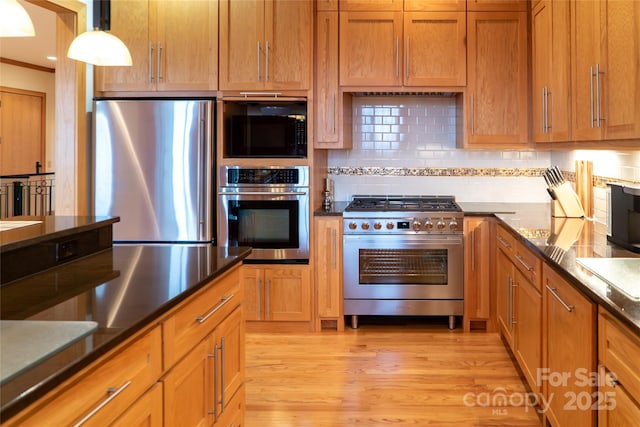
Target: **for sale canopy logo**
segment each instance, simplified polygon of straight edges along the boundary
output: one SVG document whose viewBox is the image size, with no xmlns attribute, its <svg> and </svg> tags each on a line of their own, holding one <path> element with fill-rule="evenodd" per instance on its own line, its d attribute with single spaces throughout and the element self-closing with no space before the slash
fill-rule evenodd
<svg viewBox="0 0 640 427">
<path fill-rule="evenodd" d="M 552 403 L 556 405 L 561 405 L 563 410 L 567 411 L 606 410 L 613 410 L 616 406 L 615 391 L 608 391 L 602 392 L 597 389 L 599 383 L 604 384 L 604 370 L 600 374 L 583 368 L 579 368 L 572 372 L 553 372 L 546 368 L 539 368 L 537 372 L 536 383 L 541 389 L 544 383 L 548 383 L 550 391 L 546 397 L 542 393 L 528 392 L 512 392 L 500 387 L 490 391 L 476 393 L 472 392 L 466 393 L 463 397 L 464 406 L 475 407 L 483 407 L 492 408 L 493 415 L 508 415 L 508 408 L 524 407 L 526 412 L 533 408 L 540 413 L 546 412 Z M 563 389 L 572 386 L 573 390 L 562 391 Z"/>
</svg>

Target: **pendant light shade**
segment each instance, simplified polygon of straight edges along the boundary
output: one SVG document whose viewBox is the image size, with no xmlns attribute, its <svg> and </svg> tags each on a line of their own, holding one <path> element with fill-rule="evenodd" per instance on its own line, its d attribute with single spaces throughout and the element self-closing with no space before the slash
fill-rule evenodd
<svg viewBox="0 0 640 427">
<path fill-rule="evenodd" d="M 129 51 L 125 44 L 117 37 L 107 32 L 110 28 L 110 0 L 93 0 L 93 22 L 95 29 L 94 31 L 88 31 L 77 36 L 72 42 L 68 50 L 67 56 L 72 59 L 100 66 L 132 66 L 132 59 Z"/>
<path fill-rule="evenodd" d="M 17 0 L 0 0 L 0 37 L 24 37 L 35 36 L 35 30 L 31 19 L 24 7 L 17 2 Z"/>
</svg>

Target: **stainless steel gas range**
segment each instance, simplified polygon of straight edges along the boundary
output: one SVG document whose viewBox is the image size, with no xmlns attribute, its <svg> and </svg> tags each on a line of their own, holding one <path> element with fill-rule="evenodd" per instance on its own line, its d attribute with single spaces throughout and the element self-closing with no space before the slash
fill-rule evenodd
<svg viewBox="0 0 640 427">
<path fill-rule="evenodd" d="M 359 315 L 440 315 L 449 316 L 449 329 L 455 328 L 455 317 L 463 314 L 463 213 L 453 196 L 365 196 L 359 195 L 354 197 L 344 212 L 344 313 L 352 316 L 352 327 L 357 328 Z"/>
</svg>

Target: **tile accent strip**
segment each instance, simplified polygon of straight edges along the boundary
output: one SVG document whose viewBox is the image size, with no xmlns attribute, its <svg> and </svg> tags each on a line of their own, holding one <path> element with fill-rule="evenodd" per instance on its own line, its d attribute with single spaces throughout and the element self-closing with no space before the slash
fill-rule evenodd
<svg viewBox="0 0 640 427">
<path fill-rule="evenodd" d="M 481 176 L 502 177 L 541 177 L 545 169 L 543 168 L 482 168 L 460 167 L 413 167 L 409 168 L 405 167 L 328 167 L 328 175 L 343 176 L 413 176 L 422 177 L 429 176 L 476 177 Z"/>
</svg>

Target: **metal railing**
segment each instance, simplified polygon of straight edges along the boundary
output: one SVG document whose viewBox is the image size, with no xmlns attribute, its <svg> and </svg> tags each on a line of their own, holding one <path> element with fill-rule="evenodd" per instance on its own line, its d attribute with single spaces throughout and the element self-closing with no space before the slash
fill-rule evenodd
<svg viewBox="0 0 640 427">
<path fill-rule="evenodd" d="M 54 209 L 54 191 L 55 177 L 54 173 L 43 173 L 41 174 L 28 174 L 20 175 L 0 176 L 0 218 L 7 218 L 17 216 L 36 216 L 53 215 Z"/>
</svg>

